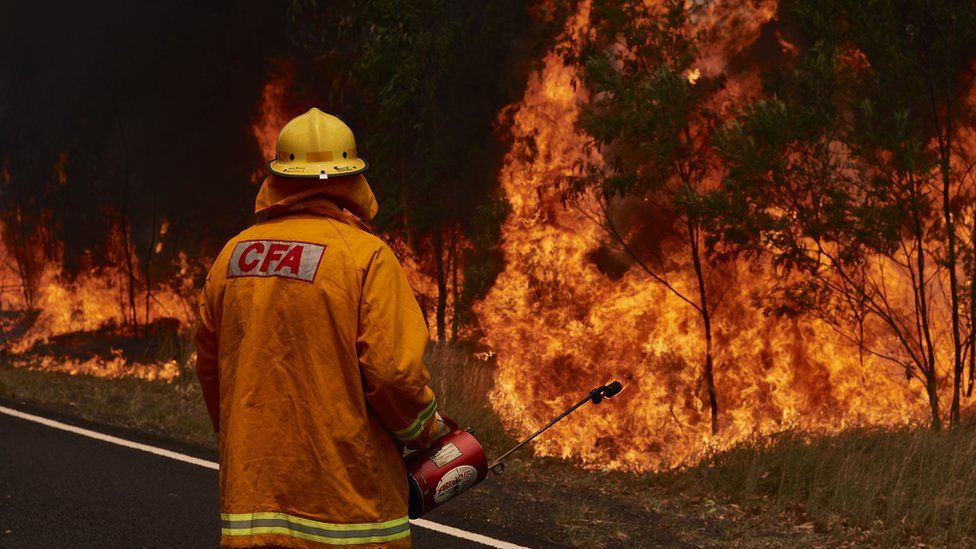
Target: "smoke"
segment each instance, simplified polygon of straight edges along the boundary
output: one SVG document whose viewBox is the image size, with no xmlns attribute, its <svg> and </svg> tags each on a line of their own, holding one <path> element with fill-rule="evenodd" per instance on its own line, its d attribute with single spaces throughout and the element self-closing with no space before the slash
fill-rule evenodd
<svg viewBox="0 0 976 549">
<path fill-rule="evenodd" d="M 276 56 L 287 53 L 285 11 L 268 2 L 202 4 L 193 2 L 133 3 L 120 1 L 95 3 L 5 3 L 0 21 L 0 162 L 10 181 L 0 184 L 0 208 L 7 219 L 16 214 L 24 230 L 45 226 L 63 244 L 68 269 L 85 249 L 99 256 L 112 218 L 125 209 L 137 254 L 147 249 L 163 218 L 169 221 L 170 250 L 183 248 L 191 254 L 211 255 L 227 237 L 247 225 L 256 189 L 250 179 L 263 158 L 250 131 L 266 78 Z M 63 185 L 54 170 L 62 158 Z"/>
</svg>

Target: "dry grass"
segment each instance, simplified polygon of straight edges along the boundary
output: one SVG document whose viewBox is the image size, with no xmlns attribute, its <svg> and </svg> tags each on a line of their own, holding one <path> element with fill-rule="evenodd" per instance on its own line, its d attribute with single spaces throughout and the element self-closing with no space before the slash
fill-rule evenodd
<svg viewBox="0 0 976 549">
<path fill-rule="evenodd" d="M 216 439 L 204 406 L 198 383 L 193 375 L 182 375 L 170 384 L 129 378 L 113 380 L 51 372 L 34 371 L 9 366 L 0 361 L 0 397 L 58 411 L 88 420 L 137 430 L 208 448 L 216 448 Z"/>
<path fill-rule="evenodd" d="M 506 432 L 503 425 L 493 410 L 488 399 L 488 395 L 493 386 L 493 363 L 475 359 L 472 350 L 464 345 L 452 344 L 438 344 L 429 346 L 425 361 L 431 374 L 431 385 L 437 396 L 442 412 L 457 421 L 462 428 L 469 427 L 473 428 L 479 441 L 491 452 L 513 444 L 513 439 Z"/>
<path fill-rule="evenodd" d="M 35 371 L 9 366 L 0 355 L 0 397 L 20 401 L 70 414 L 85 419 L 144 431 L 199 445 L 216 448 L 216 441 L 203 402 L 198 381 L 190 363 L 193 350 L 191 341 L 173 339 L 153 343 L 154 354 L 161 360 L 177 359 L 181 366 L 181 375 L 171 383 L 152 382 L 135 379 L 110 380 L 87 376 L 74 376 L 62 373 Z M 474 427 L 481 441 L 490 448 L 511 443 L 501 423 L 491 411 L 487 395 L 492 386 L 492 364 L 474 359 L 469 349 L 456 345 L 430 345 L 426 360 L 432 375 L 432 384 L 443 410 L 465 427 Z"/>
<path fill-rule="evenodd" d="M 950 432 L 933 432 L 926 429 L 874 430 L 852 430 L 831 436 L 811 437 L 793 433 L 739 447 L 696 466 L 659 476 L 662 483 L 687 492 L 722 494 L 736 500 L 765 506 L 765 502 L 801 510 L 812 522 L 811 527 L 824 531 L 835 531 L 849 525 L 863 531 L 874 544 L 891 545 L 923 541 L 929 544 L 971 546 L 976 540 L 976 432 L 974 426 L 965 426 Z"/>
<path fill-rule="evenodd" d="M 689 545 L 693 546 L 792 547 L 831 545 L 976 545 L 976 426 L 966 426 L 944 434 L 925 430 L 853 430 L 825 437 L 791 433 L 746 444 L 691 467 L 662 474 L 633 475 L 624 473 L 585 472 L 562 460 L 529 459 L 529 452 L 515 458 L 505 480 L 488 482 L 474 490 L 493 509 L 486 521 L 504 518 L 500 526 L 534 520 L 542 531 L 555 520 L 562 525 L 551 534 L 561 543 L 597 547 Z M 170 384 L 132 379 L 112 380 L 12 368 L 0 362 L 0 397 L 27 402 L 99 422 L 128 427 L 211 448 L 216 446 L 194 373 L 184 366 L 183 375 Z M 513 443 L 492 410 L 487 398 L 493 384 L 493 364 L 473 358 L 471 349 L 458 345 L 436 345 L 429 347 L 427 361 L 442 410 L 463 426 L 473 427 L 491 456 Z M 186 348 L 170 348 L 165 353 L 182 357 L 184 365 L 190 354 Z"/>
</svg>

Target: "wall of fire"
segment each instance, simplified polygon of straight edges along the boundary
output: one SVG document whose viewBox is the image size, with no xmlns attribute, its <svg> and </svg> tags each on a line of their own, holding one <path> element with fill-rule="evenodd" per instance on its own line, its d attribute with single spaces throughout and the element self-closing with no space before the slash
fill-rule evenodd
<svg viewBox="0 0 976 549">
<path fill-rule="evenodd" d="M 271 156 L 276 129 L 317 99 L 313 83 L 324 75 L 306 71 L 311 62 L 288 41 L 286 14 L 270 2 L 147 5 L 120 3 L 62 5 L 57 12 L 28 3 L 4 8 L 9 16 L 0 18 L 0 163 L 0 350 L 15 364 L 99 375 L 171 379 L 187 355 L 176 343 L 190 327 L 196 291 L 209 259 L 228 237 L 247 225 L 263 159 Z M 628 264 L 612 272 L 596 260 L 605 240 L 583 205 L 567 208 L 550 182 L 572 171 L 586 141 L 575 128 L 582 93 L 558 53 L 550 51 L 532 57 L 526 84 L 496 119 L 506 153 L 491 175 L 512 208 L 500 236 L 506 266 L 489 293 L 474 308 L 477 330 L 468 333 L 497 366 L 494 407 L 512 429 L 526 433 L 573 400 L 579 390 L 618 375 L 628 386 L 619 403 L 602 414 L 581 415 L 537 447 L 542 454 L 578 457 L 598 468 L 650 469 L 675 464 L 755 435 L 795 427 L 832 430 L 855 424 L 893 424 L 925 418 L 924 404 L 902 375 L 878 364 L 868 364 L 814 320 L 773 320 L 751 305 L 750 296 L 764 275 L 745 265 L 730 267 L 727 312 L 716 320 L 723 345 L 717 382 L 724 410 L 720 433 L 709 431 L 698 366 L 702 341 L 683 305 Z M 783 44 L 767 25 L 778 14 L 776 1 L 726 5 L 740 25 L 728 28 L 723 47 L 702 63 L 702 71 L 725 73 L 742 94 L 758 88 L 757 72 Z M 422 258 L 403 257 L 420 297 L 430 302 L 437 289 Z M 567 21 L 567 33 L 586 25 L 586 8 Z"/>
</svg>

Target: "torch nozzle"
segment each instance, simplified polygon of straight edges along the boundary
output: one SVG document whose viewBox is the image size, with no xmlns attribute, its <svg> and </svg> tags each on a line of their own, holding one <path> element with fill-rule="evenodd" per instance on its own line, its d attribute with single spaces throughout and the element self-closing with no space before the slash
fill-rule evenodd
<svg viewBox="0 0 976 549">
<path fill-rule="evenodd" d="M 621 392 L 623 388 L 622 384 L 618 381 L 614 381 L 606 385 L 595 388 L 590 393 L 590 398 L 594 404 L 598 404 L 605 398 L 612 398 Z"/>
</svg>

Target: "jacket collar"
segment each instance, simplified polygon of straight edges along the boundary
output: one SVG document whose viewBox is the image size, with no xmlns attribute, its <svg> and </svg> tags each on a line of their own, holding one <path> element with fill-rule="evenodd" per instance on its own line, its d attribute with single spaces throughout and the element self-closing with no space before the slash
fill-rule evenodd
<svg viewBox="0 0 976 549">
<path fill-rule="evenodd" d="M 270 174 L 264 179 L 255 201 L 255 213 L 262 218 L 272 217 L 287 211 L 290 207 L 313 197 L 324 197 L 334 206 L 347 209 L 358 218 L 368 220 L 374 217 L 378 209 L 378 204 L 363 174 L 321 180 L 315 179 L 286 178 Z"/>
</svg>

